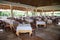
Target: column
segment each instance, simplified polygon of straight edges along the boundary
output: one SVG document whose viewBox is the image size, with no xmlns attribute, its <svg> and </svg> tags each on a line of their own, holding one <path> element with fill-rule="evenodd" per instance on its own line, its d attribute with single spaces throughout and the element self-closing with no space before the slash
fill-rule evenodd
<svg viewBox="0 0 60 40">
<path fill-rule="evenodd" d="M 11 12 L 11 16 L 13 19 L 14 15 L 13 12 L 12 5 L 10 5 Z"/>
<path fill-rule="evenodd" d="M 37 16 L 37 7 L 34 12 L 35 12 L 35 16 Z"/>
<path fill-rule="evenodd" d="M 40 12 L 40 16 L 42 16 L 42 12 Z"/>
<path fill-rule="evenodd" d="M 28 8 L 26 8 L 26 16 L 28 16 Z"/>
<path fill-rule="evenodd" d="M 37 9 L 36 7 L 36 11 L 35 15 L 37 16 Z"/>
<path fill-rule="evenodd" d="M 42 9 L 41 16 L 43 16 L 43 11 Z"/>
<path fill-rule="evenodd" d="M 46 12 L 44 12 L 44 16 L 46 16 Z"/>
<path fill-rule="evenodd" d="M 35 9 L 32 9 L 32 16 L 35 16 Z"/>
<path fill-rule="evenodd" d="M 54 9 L 52 12 L 52 16 L 54 16 Z"/>
<path fill-rule="evenodd" d="M 34 15 L 34 9 L 29 10 L 31 11 L 33 17 Z"/>
</svg>

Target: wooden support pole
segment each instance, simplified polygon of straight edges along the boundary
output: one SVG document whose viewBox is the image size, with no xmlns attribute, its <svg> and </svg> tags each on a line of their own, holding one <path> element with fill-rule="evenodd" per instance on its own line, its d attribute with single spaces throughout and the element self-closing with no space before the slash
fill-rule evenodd
<svg viewBox="0 0 60 40">
<path fill-rule="evenodd" d="M 44 12 L 44 16 L 46 16 L 46 12 Z"/>
<path fill-rule="evenodd" d="M 26 8 L 26 16 L 28 16 L 28 8 Z"/>
<path fill-rule="evenodd" d="M 35 9 L 33 9 L 32 12 L 32 16 L 35 16 Z"/>
<path fill-rule="evenodd" d="M 40 12 L 40 16 L 42 16 L 42 12 Z"/>
<path fill-rule="evenodd" d="M 14 18 L 13 10 L 11 5 L 10 4 L 11 13 L 11 17 Z"/>
<path fill-rule="evenodd" d="M 52 12 L 52 16 L 54 16 L 54 9 Z"/>
<path fill-rule="evenodd" d="M 36 17 L 37 15 L 37 7 L 34 12 L 35 14 Z"/>
<path fill-rule="evenodd" d="M 37 17 L 37 8 L 34 10 L 36 10 L 35 14 Z"/>
<path fill-rule="evenodd" d="M 42 15 L 43 13 L 43 8 L 42 11 L 41 16 L 44 16 Z"/>
</svg>

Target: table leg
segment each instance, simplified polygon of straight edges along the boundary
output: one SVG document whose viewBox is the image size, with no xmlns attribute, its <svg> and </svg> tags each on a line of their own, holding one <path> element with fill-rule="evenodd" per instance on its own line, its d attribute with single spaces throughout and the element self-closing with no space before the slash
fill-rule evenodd
<svg viewBox="0 0 60 40">
<path fill-rule="evenodd" d="M 46 27 L 46 25 L 43 26 Z"/>
<path fill-rule="evenodd" d="M 16 32 L 16 35 L 19 36 L 19 32 Z"/>
<path fill-rule="evenodd" d="M 29 32 L 30 37 L 32 34 L 32 32 Z"/>
</svg>

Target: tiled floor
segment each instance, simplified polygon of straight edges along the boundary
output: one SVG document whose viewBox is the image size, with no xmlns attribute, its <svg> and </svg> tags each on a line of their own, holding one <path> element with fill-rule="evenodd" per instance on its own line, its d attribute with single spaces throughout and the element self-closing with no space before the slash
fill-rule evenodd
<svg viewBox="0 0 60 40">
<path fill-rule="evenodd" d="M 60 26 L 52 25 L 47 25 L 47 28 L 40 28 L 35 31 L 36 32 L 32 34 L 34 35 L 30 36 L 29 37 L 28 33 L 24 34 L 20 34 L 20 36 L 18 36 L 20 37 L 16 36 L 16 34 L 11 31 L 8 31 L 0 32 L 0 40 L 59 40 L 60 36 Z"/>
</svg>

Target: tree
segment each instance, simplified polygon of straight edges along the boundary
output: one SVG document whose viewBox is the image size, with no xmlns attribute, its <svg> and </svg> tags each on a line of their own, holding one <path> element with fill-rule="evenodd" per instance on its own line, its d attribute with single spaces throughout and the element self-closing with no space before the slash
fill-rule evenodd
<svg viewBox="0 0 60 40">
<path fill-rule="evenodd" d="M 0 10 L 0 17 L 2 13 Z"/>
</svg>

